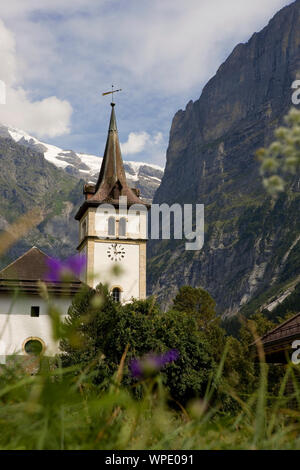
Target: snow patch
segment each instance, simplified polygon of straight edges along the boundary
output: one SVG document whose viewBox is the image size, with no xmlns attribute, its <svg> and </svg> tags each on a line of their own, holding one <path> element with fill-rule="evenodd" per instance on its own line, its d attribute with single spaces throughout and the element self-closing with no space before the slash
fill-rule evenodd
<svg viewBox="0 0 300 470">
<path fill-rule="evenodd" d="M 87 176 L 95 179 L 100 170 L 103 158 L 98 156 L 84 153 L 71 152 L 70 150 L 64 150 L 56 146 L 42 142 L 23 131 L 15 128 L 7 127 L 8 132 L 14 141 L 21 144 L 24 140 L 29 146 L 36 147 L 40 152 L 44 153 L 44 157 L 58 168 L 65 169 L 68 167 L 72 167 L 80 172 L 85 180 Z M 130 168 L 131 172 L 126 172 L 126 176 L 130 182 L 136 182 L 140 180 L 142 166 L 163 173 L 164 169 L 160 166 L 144 162 L 128 161 L 124 161 L 124 164 Z M 159 177 L 146 174 L 142 174 L 143 178 L 148 178 L 158 183 L 159 184 L 161 180 Z M 80 164 L 84 164 L 88 169 L 80 168 Z"/>
</svg>

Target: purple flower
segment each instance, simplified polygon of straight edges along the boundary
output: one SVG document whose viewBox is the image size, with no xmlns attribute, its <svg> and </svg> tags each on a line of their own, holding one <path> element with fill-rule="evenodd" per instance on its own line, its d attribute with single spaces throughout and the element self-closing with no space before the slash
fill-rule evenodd
<svg viewBox="0 0 300 470">
<path fill-rule="evenodd" d="M 142 374 L 142 365 L 140 360 L 136 359 L 132 359 L 130 362 L 129 366 L 131 371 L 131 375 L 134 377 L 140 377 Z"/>
<path fill-rule="evenodd" d="M 129 366 L 131 371 L 131 375 L 136 378 L 152 376 L 159 372 L 165 365 L 178 359 L 179 353 L 176 349 L 172 349 L 161 355 L 156 355 L 152 353 L 147 354 L 143 358 L 139 359 L 131 359 Z"/>
<path fill-rule="evenodd" d="M 76 255 L 65 260 L 63 261 L 53 258 L 48 258 L 47 261 L 48 271 L 46 275 L 46 280 L 52 282 L 58 282 L 64 280 L 69 280 L 75 277 L 79 277 L 81 273 L 85 267 L 86 261 L 86 257 L 81 255 Z"/>
<path fill-rule="evenodd" d="M 84 270 L 86 263 L 86 257 L 82 255 L 76 255 L 72 257 L 71 257 L 67 260 L 66 261 L 66 266 L 72 273 L 75 277 L 79 277 L 83 270 Z"/>
</svg>

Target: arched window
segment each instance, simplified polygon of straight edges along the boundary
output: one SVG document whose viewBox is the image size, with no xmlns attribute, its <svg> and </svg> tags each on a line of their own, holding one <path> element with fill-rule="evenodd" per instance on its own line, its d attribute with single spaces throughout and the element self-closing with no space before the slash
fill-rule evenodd
<svg viewBox="0 0 300 470">
<path fill-rule="evenodd" d="M 125 237 L 126 235 L 126 219 L 125 217 L 121 217 L 119 221 L 119 236 Z"/>
<path fill-rule="evenodd" d="M 42 353 L 44 349 L 44 345 L 42 341 L 38 338 L 29 338 L 29 339 L 25 341 L 24 345 L 23 345 L 25 353 L 29 355 L 37 356 L 41 354 Z"/>
<path fill-rule="evenodd" d="M 121 289 L 117 287 L 116 287 L 114 288 L 113 288 L 112 292 L 112 296 L 114 301 L 119 302 L 121 301 Z"/>
<path fill-rule="evenodd" d="M 109 217 L 108 222 L 108 235 L 111 236 L 115 236 L 115 218 L 113 217 Z"/>
</svg>

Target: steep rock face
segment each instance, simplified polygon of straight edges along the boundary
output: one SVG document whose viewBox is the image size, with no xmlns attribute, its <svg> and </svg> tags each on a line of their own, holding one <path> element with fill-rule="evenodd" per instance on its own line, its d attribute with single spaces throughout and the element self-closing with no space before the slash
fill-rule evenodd
<svg viewBox="0 0 300 470">
<path fill-rule="evenodd" d="M 255 33 L 248 43 L 236 46 L 231 55 L 205 87 L 198 102 L 189 102 L 185 110 L 177 112 L 172 122 L 165 173 L 154 199 L 154 203 L 204 203 L 206 228 L 204 248 L 200 251 L 184 251 L 184 241 L 151 241 L 149 248 L 149 292 L 157 294 L 163 304 L 168 304 L 177 288 L 182 284 L 201 285 L 210 291 L 215 298 L 220 312 L 234 313 L 256 296 L 270 288 L 274 291 L 300 273 L 300 249 L 298 237 L 300 232 L 299 195 L 291 182 L 287 196 L 282 196 L 275 204 L 268 198 L 262 186 L 257 163 L 254 156 L 256 150 L 272 141 L 274 129 L 279 125 L 291 106 L 292 84 L 295 79 L 300 78 L 300 0 L 280 11 L 260 33 Z"/>
</svg>

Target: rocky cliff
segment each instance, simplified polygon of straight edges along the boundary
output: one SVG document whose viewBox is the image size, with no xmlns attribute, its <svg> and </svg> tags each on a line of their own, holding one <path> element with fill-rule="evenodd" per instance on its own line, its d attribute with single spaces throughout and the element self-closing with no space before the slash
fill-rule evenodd
<svg viewBox="0 0 300 470">
<path fill-rule="evenodd" d="M 300 77 L 300 0 L 279 11 L 261 32 L 255 33 L 247 43 L 237 45 L 231 54 L 204 88 L 198 101 L 187 103 L 186 109 L 177 112 L 172 121 L 165 173 L 154 199 L 154 203 L 205 203 L 205 244 L 201 251 L 184 251 L 184 241 L 151 241 L 149 245 L 149 292 L 157 294 L 163 304 L 168 303 L 180 285 L 187 284 L 205 287 L 217 301 L 219 312 L 228 314 L 236 312 L 251 302 L 263 302 L 295 282 L 300 273 L 300 216 L 299 207 L 300 195 L 296 190 L 296 186 L 292 180 L 287 193 L 274 202 L 265 193 L 259 173 L 259 166 L 254 156 L 256 150 L 272 141 L 274 129 L 281 123 L 291 106 L 292 84 L 295 79 Z"/>
</svg>

